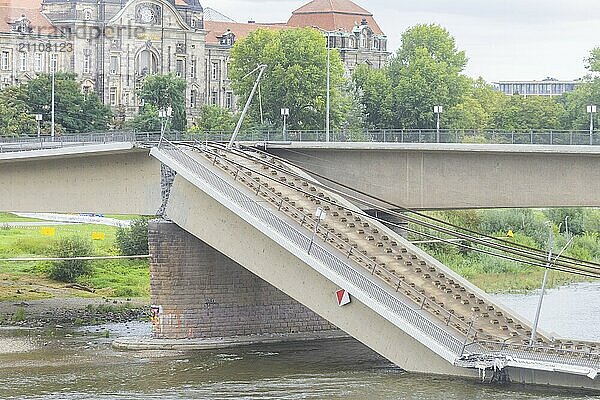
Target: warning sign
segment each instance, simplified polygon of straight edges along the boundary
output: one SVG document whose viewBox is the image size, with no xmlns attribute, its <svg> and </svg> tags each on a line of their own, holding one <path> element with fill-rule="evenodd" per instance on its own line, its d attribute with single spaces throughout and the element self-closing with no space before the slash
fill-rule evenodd
<svg viewBox="0 0 600 400">
<path fill-rule="evenodd" d="M 45 227 L 41 228 L 41 235 L 45 237 L 51 237 L 55 236 L 55 228 L 48 227 Z"/>
<path fill-rule="evenodd" d="M 345 290 L 341 289 L 336 292 L 337 301 L 339 306 L 344 306 L 350 303 L 351 302 L 349 293 Z"/>
</svg>

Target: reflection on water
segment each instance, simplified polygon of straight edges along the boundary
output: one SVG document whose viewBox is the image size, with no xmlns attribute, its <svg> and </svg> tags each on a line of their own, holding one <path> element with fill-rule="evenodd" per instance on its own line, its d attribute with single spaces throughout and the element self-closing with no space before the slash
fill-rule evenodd
<svg viewBox="0 0 600 400">
<path fill-rule="evenodd" d="M 62 330 L 0 330 L 0 342 L 7 338 L 31 346 L 32 350 L 18 353 L 0 352 L 0 398 L 49 399 L 269 399 L 462 399 L 590 399 L 595 398 L 571 392 L 515 387 L 495 387 L 464 380 L 406 374 L 356 341 L 348 339 L 335 341 L 256 346 L 230 350 L 184 352 L 151 352 L 129 353 L 111 350 L 110 339 L 104 338 L 103 333 L 107 327 L 113 336 L 142 332 L 149 327 L 143 324 L 121 324 L 81 330 L 69 333 Z M 590 325 L 598 325 L 598 308 L 594 299 L 600 289 L 600 285 L 580 285 L 551 292 L 545 305 L 556 324 L 558 333 L 598 339 L 597 333 L 590 333 Z M 498 296 L 505 302 L 527 316 L 535 296 Z M 579 321 L 588 321 L 575 330 L 570 322 L 575 312 Z"/>
</svg>

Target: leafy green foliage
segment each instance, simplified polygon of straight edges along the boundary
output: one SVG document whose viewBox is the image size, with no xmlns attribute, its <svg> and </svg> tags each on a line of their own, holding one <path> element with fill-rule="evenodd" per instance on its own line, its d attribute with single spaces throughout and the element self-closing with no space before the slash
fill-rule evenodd
<svg viewBox="0 0 600 400">
<path fill-rule="evenodd" d="M 8 133 L 16 135 L 33 134 L 37 131 L 33 114 L 42 114 L 44 123 L 44 133 L 48 133 L 51 119 L 52 87 L 52 75 L 44 74 L 20 86 L 7 88 L 0 93 L 0 127 L 6 128 Z M 109 110 L 95 93 L 83 94 L 74 74 L 59 73 L 55 75 L 55 119 L 57 126 L 57 132 L 85 132 L 103 130 L 107 129 L 111 114 Z"/>
<path fill-rule="evenodd" d="M 352 77 L 353 83 L 360 92 L 360 96 L 354 95 L 355 99 L 360 100 L 363 105 L 366 123 L 370 129 L 382 129 L 390 127 L 392 114 L 392 85 L 390 77 L 385 69 L 374 69 L 364 65 L 360 65 L 355 70 Z"/>
<path fill-rule="evenodd" d="M 156 117 L 158 112 L 157 110 L 164 109 L 171 107 L 173 111 L 173 115 L 171 125 L 174 130 L 179 131 L 184 131 L 187 125 L 186 108 L 186 99 L 185 95 L 186 89 L 186 81 L 172 74 L 167 74 L 163 75 L 157 74 L 155 75 L 149 75 L 144 78 L 139 94 L 144 103 L 154 107 L 152 112 L 148 109 L 149 115 L 144 119 L 155 121 L 153 112 L 156 112 Z"/>
<path fill-rule="evenodd" d="M 63 282 L 75 282 L 77 278 L 89 274 L 92 270 L 90 261 L 86 260 L 62 260 L 52 262 L 49 269 L 49 275 L 52 279 Z M 78 236 L 60 238 L 55 244 L 54 249 L 54 257 L 61 258 L 88 257 L 92 255 L 92 245 L 89 240 L 83 238 Z"/>
<path fill-rule="evenodd" d="M 159 112 L 155 105 L 151 104 L 145 104 L 140 111 L 140 112 L 129 124 L 135 131 L 140 132 L 156 132 L 160 131 L 161 127 L 161 122 L 159 116 Z"/>
<path fill-rule="evenodd" d="M 564 107 L 553 98 L 544 96 L 530 96 L 526 97 L 518 95 L 512 95 L 501 108 L 496 110 L 493 116 L 494 120 L 494 127 L 505 131 L 524 130 L 561 129 L 562 125 L 561 117 L 564 113 Z"/>
<path fill-rule="evenodd" d="M 230 76 L 234 90 L 240 98 L 240 104 L 244 104 L 249 95 L 254 84 L 256 75 L 245 76 L 260 64 L 264 64 L 268 66 L 261 83 L 262 101 L 265 121 L 278 127 L 282 125 L 280 109 L 284 107 L 290 109 L 290 116 L 288 120 L 288 130 L 307 130 L 323 129 L 325 124 L 327 51 L 325 39 L 319 31 L 311 28 L 277 30 L 259 29 L 253 32 L 246 38 L 237 42 L 231 52 L 231 61 Z M 339 126 L 343 120 L 344 106 L 342 91 L 344 69 L 338 50 L 331 50 L 331 119 L 332 127 Z M 254 101 L 249 112 L 251 120 L 260 121 L 259 101 Z"/>
<path fill-rule="evenodd" d="M 120 250 L 121 255 L 129 256 L 142 255 L 148 254 L 148 219 L 144 218 L 140 218 L 132 221 L 131 225 L 126 228 L 119 228 L 116 233 L 116 242 Z"/>
<path fill-rule="evenodd" d="M 586 67 L 589 71 L 594 72 L 600 72 L 600 47 L 596 47 L 590 52 L 590 56 L 586 60 Z"/>
<path fill-rule="evenodd" d="M 206 105 L 201 108 L 201 112 L 196 122 L 196 125 L 189 131 L 192 133 L 220 133 L 224 132 L 231 133 L 234 129 L 237 122 L 237 119 L 235 114 L 229 110 L 215 105 Z"/>
</svg>

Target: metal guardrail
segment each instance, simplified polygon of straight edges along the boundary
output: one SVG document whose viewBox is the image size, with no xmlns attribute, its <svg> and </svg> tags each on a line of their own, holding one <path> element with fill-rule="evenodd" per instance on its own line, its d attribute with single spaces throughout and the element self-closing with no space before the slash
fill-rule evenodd
<svg viewBox="0 0 600 400">
<path fill-rule="evenodd" d="M 509 344 L 501 342 L 485 341 L 479 341 L 465 345 L 465 354 L 470 353 L 479 353 L 483 347 L 486 350 L 488 355 L 505 356 L 543 362 L 549 362 L 574 366 L 581 366 L 600 369 L 600 354 L 578 350 L 557 348 L 537 345 L 533 347 L 527 345 Z"/>
<path fill-rule="evenodd" d="M 600 145 L 600 132 L 596 132 L 590 137 L 589 131 L 563 131 L 517 130 L 506 132 L 487 130 L 480 131 L 468 130 L 439 130 L 440 143 L 520 144 L 551 145 L 591 145 Z M 111 131 L 105 132 L 60 135 L 53 139 L 48 136 L 0 136 L 0 152 L 29 150 L 117 142 L 133 142 L 138 143 L 159 142 L 160 132 Z M 429 129 L 389 129 L 383 130 L 349 133 L 341 131 L 333 131 L 330 135 L 330 142 L 421 143 L 437 143 L 438 131 Z M 322 131 L 288 131 L 285 135 L 280 131 L 246 131 L 237 136 L 240 141 L 325 142 L 326 134 Z M 170 132 L 164 137 L 173 141 L 229 141 L 232 132 L 222 132 Z"/>
<path fill-rule="evenodd" d="M 201 179 L 232 201 L 239 207 L 268 226 L 287 240 L 299 248 L 304 249 L 308 252 L 310 247 L 310 255 L 331 271 L 361 290 L 369 297 L 403 320 L 409 323 L 437 343 L 459 356 L 463 348 L 464 342 L 442 328 L 402 301 L 367 278 L 319 243 L 311 243 L 311 238 L 288 223 L 276 216 L 260 205 L 256 201 L 240 191 L 169 142 L 164 141 L 160 149 Z M 309 221 L 316 224 L 316 220 Z"/>
</svg>

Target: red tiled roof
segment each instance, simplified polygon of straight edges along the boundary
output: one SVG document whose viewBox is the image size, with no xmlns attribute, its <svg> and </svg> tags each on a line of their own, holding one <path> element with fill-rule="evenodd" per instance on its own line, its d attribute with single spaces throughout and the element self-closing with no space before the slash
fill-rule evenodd
<svg viewBox="0 0 600 400">
<path fill-rule="evenodd" d="M 360 25 L 363 19 L 367 22 L 368 26 L 378 35 L 383 35 L 383 32 L 373 17 L 373 14 L 349 0 L 314 0 L 294 11 L 288 23 L 289 26 L 300 27 L 316 27 L 325 31 L 336 31 L 341 30 L 345 32 L 351 32 L 355 26 Z"/>
<path fill-rule="evenodd" d="M 294 11 L 293 13 L 321 13 L 326 12 L 347 13 L 361 15 L 367 15 L 372 16 L 372 14 L 368 11 L 349 0 L 314 0 Z"/>
<path fill-rule="evenodd" d="M 285 28 L 285 25 L 277 24 L 244 23 L 213 21 L 205 21 L 204 27 L 207 32 L 206 42 L 209 44 L 220 44 L 220 38 L 229 30 L 234 34 L 237 40 L 247 37 L 252 32 L 260 28 L 273 29 L 275 30 Z"/>
<path fill-rule="evenodd" d="M 42 0 L 0 0 L 0 32 L 10 32 L 12 27 L 8 24 L 24 16 L 31 21 L 31 27 L 33 28 L 34 32 L 44 34 L 54 33 L 53 27 L 49 20 L 41 13 L 41 4 Z"/>
</svg>

